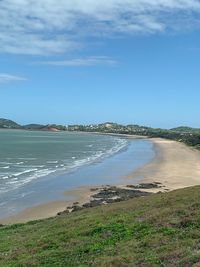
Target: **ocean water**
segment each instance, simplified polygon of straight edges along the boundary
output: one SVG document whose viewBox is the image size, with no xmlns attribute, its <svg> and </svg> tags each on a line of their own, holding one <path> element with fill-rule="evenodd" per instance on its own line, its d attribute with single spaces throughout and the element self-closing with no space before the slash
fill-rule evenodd
<svg viewBox="0 0 200 267">
<path fill-rule="evenodd" d="M 82 186 L 95 186 L 109 184 L 115 185 L 124 183 L 124 177 L 128 175 L 135 170 L 151 161 L 155 155 L 152 142 L 145 140 L 124 139 L 120 137 L 100 135 L 96 135 L 84 133 L 52 132 L 38 132 L 11 130 L 0 130 L 0 218 L 7 217 L 27 208 L 51 201 L 61 200 L 74 201 L 73 195 L 64 194 L 65 191 Z M 127 181 L 127 183 L 137 184 L 141 181 L 142 177 L 137 177 L 132 180 Z"/>
<path fill-rule="evenodd" d="M 36 132 L 12 130 L 0 130 L 0 194 L 6 192 L 16 189 L 31 181 L 53 173 L 69 172 L 82 166 L 96 161 L 112 155 L 125 148 L 128 144 L 127 140 L 116 137 L 92 135 L 80 133 L 52 132 Z"/>
</svg>

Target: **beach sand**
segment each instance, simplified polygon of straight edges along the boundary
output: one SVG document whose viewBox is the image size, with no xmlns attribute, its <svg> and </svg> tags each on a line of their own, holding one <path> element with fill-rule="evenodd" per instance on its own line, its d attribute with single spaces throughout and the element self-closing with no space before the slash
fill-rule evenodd
<svg viewBox="0 0 200 267">
<path fill-rule="evenodd" d="M 140 178 L 142 183 L 147 183 L 158 182 L 165 186 L 161 189 L 157 189 L 143 190 L 152 192 L 163 191 L 168 191 L 191 186 L 200 185 L 200 152 L 181 143 L 177 142 L 158 138 L 150 139 L 153 142 L 156 155 L 153 161 L 135 171 L 126 177 L 124 177 L 124 183 L 122 186 L 133 183 L 135 178 Z M 2 224 L 23 223 L 32 220 L 47 218 L 54 216 L 59 212 L 65 210 L 67 206 L 71 206 L 74 202 L 78 202 L 81 204 L 88 202 L 94 192 L 91 192 L 91 188 L 87 187 L 83 187 L 68 191 L 64 194 L 72 195 L 74 198 L 73 202 L 65 201 L 57 201 L 44 204 L 24 210 L 16 215 L 0 220 L 1 225 Z"/>
<path fill-rule="evenodd" d="M 198 185 L 200 185 L 200 152 L 181 143 L 175 141 L 167 140 L 159 138 L 155 138 L 151 140 L 154 144 L 154 147 L 156 155 L 153 161 L 145 166 L 137 170 L 130 174 L 127 178 L 127 182 L 137 177 L 142 178 L 141 183 L 147 183 L 158 182 L 164 185 L 165 189 L 172 190 Z M 154 192 L 158 191 L 157 189 L 153 190 L 149 190 Z"/>
</svg>

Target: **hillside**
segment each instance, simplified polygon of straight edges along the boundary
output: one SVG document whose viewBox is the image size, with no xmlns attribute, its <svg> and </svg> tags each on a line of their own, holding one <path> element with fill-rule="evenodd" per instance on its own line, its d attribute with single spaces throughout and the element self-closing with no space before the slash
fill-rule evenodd
<svg viewBox="0 0 200 267">
<path fill-rule="evenodd" d="M 172 131 L 180 132 L 185 133 L 200 133 L 200 129 L 198 128 L 193 128 L 185 126 L 180 126 L 180 127 L 169 129 Z"/>
<path fill-rule="evenodd" d="M 20 125 L 15 122 L 11 120 L 0 118 L 0 128 L 15 129 L 20 129 L 21 127 L 21 125 Z"/>
<path fill-rule="evenodd" d="M 4 227 L 0 228 L 0 266 L 9 267 L 57 266 L 61 267 L 72 266 L 111 266 L 115 267 L 132 266 L 142 267 L 167 266 L 195 267 L 200 266 L 200 198 L 199 200 L 200 186 L 191 188 L 183 189 L 163 194 L 158 194 L 122 202 L 94 208 L 90 208 L 68 214 L 61 215 L 54 218 L 22 224 Z"/>
<path fill-rule="evenodd" d="M 47 131 L 54 131 L 58 130 L 58 131 L 62 130 L 66 130 L 66 126 L 59 125 L 53 124 L 44 125 L 40 124 L 33 124 L 21 125 L 11 120 L 0 118 L 0 130 L 1 128 L 6 129 L 22 129 L 26 130 Z"/>
<path fill-rule="evenodd" d="M 24 124 L 23 129 L 28 130 L 41 130 L 44 126 L 45 125 L 37 124 L 27 124 L 29 125 L 25 125 Z"/>
<path fill-rule="evenodd" d="M 163 138 L 173 140 L 180 142 L 182 142 L 197 149 L 200 149 L 200 129 L 196 128 L 184 127 L 179 127 L 171 129 L 167 129 L 153 128 L 144 126 L 134 125 L 122 125 L 114 123 L 103 123 L 105 124 L 91 125 L 69 125 L 67 130 L 70 131 L 80 131 L 93 132 L 123 134 L 135 135 L 146 136 L 150 138 L 158 138 L 156 137 Z"/>
</svg>

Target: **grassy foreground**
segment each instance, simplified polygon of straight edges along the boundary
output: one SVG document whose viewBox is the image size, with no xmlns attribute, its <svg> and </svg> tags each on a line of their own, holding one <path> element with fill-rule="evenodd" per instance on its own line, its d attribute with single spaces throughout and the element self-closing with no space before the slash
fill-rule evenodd
<svg viewBox="0 0 200 267">
<path fill-rule="evenodd" d="M 64 214 L 54 218 L 22 224 L 4 227 L 0 228 L 0 266 L 6 267 L 17 266 L 21 267 L 42 266 L 55 267 L 64 266 L 114 266 L 112 267 L 123 266 L 182 266 L 195 267 L 200 266 L 200 187 L 198 186 L 163 194 L 159 194 L 100 207 L 87 209 L 69 214 Z"/>
</svg>

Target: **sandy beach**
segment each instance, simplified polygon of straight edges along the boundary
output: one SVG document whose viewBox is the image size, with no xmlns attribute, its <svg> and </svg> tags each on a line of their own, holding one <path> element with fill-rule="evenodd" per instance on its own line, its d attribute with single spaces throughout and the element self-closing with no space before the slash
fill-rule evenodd
<svg viewBox="0 0 200 267">
<path fill-rule="evenodd" d="M 142 183 L 160 182 L 164 186 L 163 191 L 175 190 L 176 189 L 193 186 L 200 184 L 200 152 L 185 145 L 184 144 L 173 141 L 156 138 L 150 140 L 153 142 L 156 155 L 153 161 L 131 173 L 131 174 L 124 178 L 124 183 L 122 186 L 129 184 L 135 179 L 139 177 Z M 45 218 L 55 216 L 58 212 L 66 209 L 66 207 L 71 205 L 75 202 L 79 202 L 81 204 L 88 202 L 93 194 L 89 187 L 82 187 L 74 190 L 65 192 L 65 194 L 71 194 L 74 198 L 73 202 L 59 201 L 52 202 L 27 209 L 14 216 L 11 216 L 5 219 L 0 220 L 0 223 L 5 224 L 20 223 L 32 220 Z M 152 189 L 147 191 L 155 192 L 160 191 L 160 189 Z"/>
<path fill-rule="evenodd" d="M 137 177 L 142 177 L 142 183 L 156 182 L 160 182 L 165 188 L 171 191 L 176 189 L 198 185 L 200 184 L 200 152 L 181 143 L 175 141 L 167 140 L 159 138 L 155 138 L 151 140 L 154 143 L 154 147 L 156 155 L 154 160 L 149 164 L 145 166 L 130 174 L 127 178 L 127 182 Z M 155 192 L 158 190 L 152 190 Z"/>
</svg>

